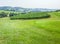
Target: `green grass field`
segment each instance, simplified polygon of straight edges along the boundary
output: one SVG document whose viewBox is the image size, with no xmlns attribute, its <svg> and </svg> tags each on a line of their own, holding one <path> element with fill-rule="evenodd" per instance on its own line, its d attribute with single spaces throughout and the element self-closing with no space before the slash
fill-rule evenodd
<svg viewBox="0 0 60 44">
<path fill-rule="evenodd" d="M 30 20 L 11 20 L 8 18 L 0 18 L 0 44 L 60 44 L 60 20 L 59 16 L 60 18 L 60 13 L 56 13 L 55 12 L 51 13 L 48 14 L 51 14 L 51 18 L 41 19 L 36 19 L 32 20 L 34 19 Z M 58 14 L 58 15 L 57 16 L 57 14 Z"/>
</svg>

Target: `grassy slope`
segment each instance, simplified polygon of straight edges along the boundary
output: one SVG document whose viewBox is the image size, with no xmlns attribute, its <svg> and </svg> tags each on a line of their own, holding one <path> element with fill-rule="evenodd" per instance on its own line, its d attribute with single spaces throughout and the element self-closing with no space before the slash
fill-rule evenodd
<svg viewBox="0 0 60 44">
<path fill-rule="evenodd" d="M 39 19 L 38 20 L 10 20 L 8 18 L 2 18 L 0 19 L 0 44 L 60 44 L 60 19 L 58 20 L 58 16 L 57 17 L 55 17 L 55 14 L 54 15 L 52 15 L 52 13 L 51 13 L 52 16 L 54 16 L 54 18 L 53 17 L 48 19 L 41 19 L 39 20 Z M 50 13 L 49 13 L 50 14 Z"/>
</svg>

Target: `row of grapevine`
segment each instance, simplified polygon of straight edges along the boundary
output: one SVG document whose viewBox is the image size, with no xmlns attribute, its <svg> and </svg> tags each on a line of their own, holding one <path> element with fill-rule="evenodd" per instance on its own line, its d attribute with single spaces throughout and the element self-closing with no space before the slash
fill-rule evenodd
<svg viewBox="0 0 60 44">
<path fill-rule="evenodd" d="M 41 18 L 45 18 L 50 17 L 49 13 L 48 15 L 47 12 L 29 12 L 31 13 L 21 14 L 20 14 L 10 17 L 10 19 L 34 19 Z"/>
</svg>

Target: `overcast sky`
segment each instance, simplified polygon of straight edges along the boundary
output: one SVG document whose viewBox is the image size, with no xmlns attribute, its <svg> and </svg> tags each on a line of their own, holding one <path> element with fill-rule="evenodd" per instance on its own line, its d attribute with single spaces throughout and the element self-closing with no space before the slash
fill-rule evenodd
<svg viewBox="0 0 60 44">
<path fill-rule="evenodd" d="M 28 8 L 55 8 L 60 9 L 60 0 L 0 0 L 0 6 L 15 6 Z"/>
</svg>

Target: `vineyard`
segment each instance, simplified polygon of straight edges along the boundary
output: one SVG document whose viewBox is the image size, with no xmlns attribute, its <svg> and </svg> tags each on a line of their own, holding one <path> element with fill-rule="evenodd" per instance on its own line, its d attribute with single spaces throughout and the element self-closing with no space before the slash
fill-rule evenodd
<svg viewBox="0 0 60 44">
<path fill-rule="evenodd" d="M 50 17 L 50 15 L 45 12 L 34 12 L 30 13 L 22 14 L 16 15 L 11 17 L 11 19 L 35 19 L 46 18 Z"/>
</svg>

